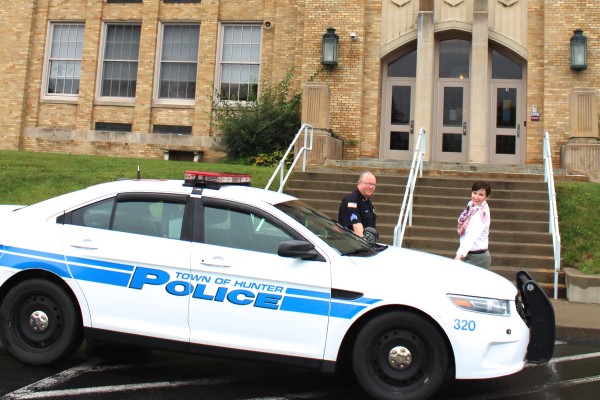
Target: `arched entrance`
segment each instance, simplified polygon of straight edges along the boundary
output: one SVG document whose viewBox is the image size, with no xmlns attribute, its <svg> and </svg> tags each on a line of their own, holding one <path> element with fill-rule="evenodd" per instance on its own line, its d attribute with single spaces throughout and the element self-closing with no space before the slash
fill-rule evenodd
<svg viewBox="0 0 600 400">
<path fill-rule="evenodd" d="M 525 111 L 525 63 L 512 56 L 510 52 L 491 43 L 487 59 L 481 61 L 472 59 L 471 40 L 446 37 L 436 43 L 434 76 L 424 77 L 433 81 L 432 111 L 433 115 L 431 128 L 428 134 L 428 146 L 426 159 L 438 162 L 468 162 L 473 159 L 483 160 L 491 164 L 522 164 L 525 160 L 525 138 L 526 134 Z M 423 104 L 415 104 L 415 95 L 417 76 L 417 51 L 409 48 L 383 66 L 382 129 L 380 148 L 380 157 L 387 159 L 408 160 L 412 158 L 414 141 L 414 135 L 420 127 L 415 125 L 415 110 Z M 474 69 L 480 68 L 485 64 L 486 87 L 479 98 L 477 88 L 471 88 L 471 76 Z M 471 130 L 472 109 L 483 110 L 487 128 Z M 471 102 L 485 103 L 485 107 L 471 107 Z M 483 152 L 475 158 L 470 152 Z"/>
</svg>

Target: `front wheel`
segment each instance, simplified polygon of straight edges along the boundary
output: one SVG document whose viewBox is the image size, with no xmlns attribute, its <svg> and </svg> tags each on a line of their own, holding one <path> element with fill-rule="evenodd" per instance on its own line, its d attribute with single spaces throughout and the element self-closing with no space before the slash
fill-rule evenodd
<svg viewBox="0 0 600 400">
<path fill-rule="evenodd" d="M 32 365 L 44 365 L 56 362 L 72 354 L 80 346 L 82 339 L 82 324 L 80 315 L 76 306 L 71 298 L 63 289 L 53 282 L 41 279 L 34 279 L 19 283 L 8 292 L 3 301 L 0 310 L 0 337 L 6 350 L 20 361 Z"/>
<path fill-rule="evenodd" d="M 446 378 L 449 365 L 448 349 L 442 336 L 433 324 L 421 316 L 406 311 L 396 311 L 383 314 L 366 323 L 357 336 L 353 349 L 353 369 L 360 386 L 373 398 L 385 400 L 411 400 L 428 399 L 436 393 Z"/>
</svg>

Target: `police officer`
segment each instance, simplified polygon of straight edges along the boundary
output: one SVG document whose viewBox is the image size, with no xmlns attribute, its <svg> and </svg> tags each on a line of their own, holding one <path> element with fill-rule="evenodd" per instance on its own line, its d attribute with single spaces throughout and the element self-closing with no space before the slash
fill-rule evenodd
<svg viewBox="0 0 600 400">
<path fill-rule="evenodd" d="M 376 188 L 376 177 L 370 172 L 363 172 L 360 176 L 358 181 L 357 188 L 343 198 L 340 204 L 338 215 L 338 222 L 343 226 L 351 230 L 357 235 L 362 237 L 364 229 L 368 227 L 376 228 L 376 216 L 374 207 L 370 199 Z"/>
</svg>

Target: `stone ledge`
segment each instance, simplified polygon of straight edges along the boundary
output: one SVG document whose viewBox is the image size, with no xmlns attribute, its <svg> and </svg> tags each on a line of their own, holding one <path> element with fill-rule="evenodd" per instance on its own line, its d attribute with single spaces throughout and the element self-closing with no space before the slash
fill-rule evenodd
<svg viewBox="0 0 600 400">
<path fill-rule="evenodd" d="M 585 274 L 573 268 L 564 268 L 567 297 L 568 301 L 573 302 L 595 304 L 600 304 L 600 274 Z"/>
</svg>

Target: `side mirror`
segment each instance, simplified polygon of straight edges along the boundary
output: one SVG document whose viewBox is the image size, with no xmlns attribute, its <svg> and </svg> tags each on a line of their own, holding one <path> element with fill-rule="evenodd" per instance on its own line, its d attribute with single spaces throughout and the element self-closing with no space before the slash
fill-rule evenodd
<svg viewBox="0 0 600 400">
<path fill-rule="evenodd" d="M 376 244 L 377 243 L 379 239 L 379 235 L 376 229 L 372 227 L 366 227 L 363 232 L 363 236 L 366 241 L 372 244 Z"/>
<path fill-rule="evenodd" d="M 305 241 L 298 240 L 282 241 L 278 248 L 278 255 L 282 257 L 296 258 L 305 259 L 311 259 L 320 258 L 319 254 L 316 250 L 313 244 Z"/>
</svg>

